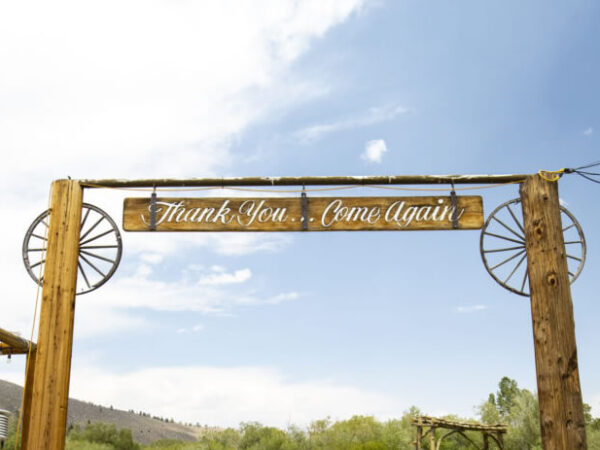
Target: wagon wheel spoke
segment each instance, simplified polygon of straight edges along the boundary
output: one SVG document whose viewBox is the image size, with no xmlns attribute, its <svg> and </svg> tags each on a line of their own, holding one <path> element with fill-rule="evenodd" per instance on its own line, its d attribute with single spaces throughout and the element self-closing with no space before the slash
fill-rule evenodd
<svg viewBox="0 0 600 450">
<path fill-rule="evenodd" d="M 526 252 L 523 250 L 513 255 L 490 268 L 492 271 L 501 266 L 511 261 Z"/>
<path fill-rule="evenodd" d="M 82 254 L 80 254 L 79 257 L 84 261 L 101 276 L 104 277 L 107 275 L 103 272 L 95 265 L 91 262 Z"/>
<path fill-rule="evenodd" d="M 521 286 L 521 291 L 524 292 L 525 292 L 525 287 L 526 283 L 528 280 L 528 272 L 529 271 L 525 270 Z"/>
<path fill-rule="evenodd" d="M 86 274 L 80 262 L 78 262 L 78 268 L 88 288 L 91 288 L 92 286 L 90 284 Z"/>
<path fill-rule="evenodd" d="M 80 249 L 80 254 L 84 254 L 89 256 L 92 257 L 102 260 L 106 262 L 113 263 L 116 261 L 93 253 L 83 250 Z"/>
<path fill-rule="evenodd" d="M 511 272 L 508 276 L 504 281 L 506 283 L 508 282 L 521 265 L 526 258 L 526 254 L 523 254 L 522 256 Z"/>
<path fill-rule="evenodd" d="M 80 237 L 80 242 L 88 236 L 104 219 L 105 217 L 103 216 L 99 218 L 94 225 L 81 236 Z"/>
<path fill-rule="evenodd" d="M 45 263 L 45 259 L 41 260 L 36 263 L 29 266 L 30 268 L 34 268 L 40 265 L 41 264 Z"/>
<path fill-rule="evenodd" d="M 494 217 L 494 220 L 499 223 L 507 230 L 513 234 L 518 238 L 524 242 L 525 240 L 525 236 L 520 234 L 507 225 L 497 217 Z"/>
<path fill-rule="evenodd" d="M 115 231 L 111 229 L 104 232 L 93 237 L 82 242 L 80 242 L 80 249 L 82 244 L 83 245 L 96 240 L 109 234 Z"/>
<path fill-rule="evenodd" d="M 520 246 L 511 247 L 495 249 L 487 250 L 483 250 L 484 253 L 493 253 L 510 251 L 520 249 L 525 249 L 525 247 L 524 245 L 520 245 Z"/>
<path fill-rule="evenodd" d="M 514 213 L 510 206 L 510 204 L 507 204 L 507 209 L 511 216 L 513 220 L 517 225 L 521 231 L 524 237 L 525 234 L 525 231 L 523 226 Z"/>
<path fill-rule="evenodd" d="M 489 274 L 501 285 L 511 291 L 524 296 L 529 296 L 527 258 L 524 227 L 521 219 L 522 211 L 520 199 L 516 198 L 502 204 L 491 213 L 483 226 L 480 238 L 480 251 L 484 265 Z M 569 247 L 566 256 L 568 263 L 568 272 L 571 283 L 579 276 L 585 262 L 586 245 L 584 236 L 581 227 L 573 215 L 564 207 L 560 206 L 564 244 Z"/>
<path fill-rule="evenodd" d="M 77 294 L 83 294 L 96 289 L 107 281 L 114 273 L 120 261 L 122 253 L 122 246 L 121 237 L 117 226 L 106 212 L 92 205 L 83 203 L 82 208 L 82 213 L 78 264 L 77 273 Z M 29 274 L 36 283 L 43 283 L 43 273 L 46 259 L 42 258 L 38 262 L 39 255 L 44 255 L 46 243 L 48 240 L 46 236 L 49 228 L 49 215 L 47 210 L 36 218 L 29 228 L 25 236 L 22 249 L 24 263 Z M 32 256 L 36 263 L 31 262 Z"/>
</svg>

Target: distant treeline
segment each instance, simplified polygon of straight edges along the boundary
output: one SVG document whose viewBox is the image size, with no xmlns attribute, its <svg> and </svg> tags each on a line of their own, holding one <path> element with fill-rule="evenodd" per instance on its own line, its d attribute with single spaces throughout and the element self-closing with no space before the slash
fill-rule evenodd
<svg viewBox="0 0 600 450">
<path fill-rule="evenodd" d="M 255 423 L 243 423 L 237 428 L 217 429 L 207 428 L 197 442 L 187 443 L 176 441 L 159 441 L 145 447 L 134 442 L 130 430 L 125 429 L 119 430 L 113 425 L 99 423 L 89 424 L 84 428 L 76 426 L 68 432 L 66 450 L 140 450 L 151 449 L 174 450 L 407 450 L 414 450 L 415 429 L 411 424 L 411 419 L 422 413 L 417 407 L 411 407 L 400 419 L 380 421 L 370 416 L 356 416 L 344 421 L 318 420 L 306 428 L 291 426 L 284 430 Z M 478 406 L 478 421 L 488 424 L 505 424 L 508 428 L 505 440 L 505 450 L 541 450 L 538 401 L 532 392 L 518 387 L 516 381 L 504 377 L 500 382 L 496 393 L 491 393 L 486 401 Z M 592 418 L 590 405 L 585 405 L 585 416 L 589 450 L 600 450 L 600 418 Z M 453 435 L 444 440 L 440 450 L 463 450 L 471 448 L 465 439 L 457 435 Z M 475 432 L 466 432 L 472 441 L 481 443 L 481 435 Z M 14 449 L 14 426 L 13 433 L 4 449 Z M 467 421 L 456 416 L 449 415 L 445 419 Z"/>
</svg>

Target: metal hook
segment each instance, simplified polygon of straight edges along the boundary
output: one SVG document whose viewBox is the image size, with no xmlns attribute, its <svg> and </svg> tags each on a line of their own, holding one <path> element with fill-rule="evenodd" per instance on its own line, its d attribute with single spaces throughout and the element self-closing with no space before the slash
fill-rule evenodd
<svg viewBox="0 0 600 450">
<path fill-rule="evenodd" d="M 450 198 L 451 204 L 453 209 L 451 217 L 452 221 L 452 225 L 453 229 L 457 229 L 459 228 L 458 219 L 459 216 L 458 211 L 458 205 L 457 196 L 455 190 L 454 182 L 455 181 L 451 180 L 451 185 L 452 189 L 450 194 Z"/>
<path fill-rule="evenodd" d="M 301 209 L 302 231 L 307 231 L 308 229 L 308 200 L 307 195 L 305 190 L 305 186 L 304 183 L 302 187 L 301 200 Z"/>
<path fill-rule="evenodd" d="M 149 227 L 150 231 L 155 231 L 156 229 L 156 223 L 157 207 L 156 202 L 157 198 L 156 187 L 154 184 L 153 189 L 153 191 L 151 195 L 150 204 L 150 223 Z"/>
</svg>

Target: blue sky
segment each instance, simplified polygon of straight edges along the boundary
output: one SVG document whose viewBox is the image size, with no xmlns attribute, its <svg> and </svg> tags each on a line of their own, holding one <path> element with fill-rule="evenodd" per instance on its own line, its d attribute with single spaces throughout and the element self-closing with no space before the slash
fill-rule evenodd
<svg viewBox="0 0 600 450">
<path fill-rule="evenodd" d="M 65 1 L 52 5 L 0 5 L 0 147 L 2 151 L 2 271 L 5 287 L 0 326 L 30 335 L 36 292 L 21 263 L 20 242 L 30 222 L 46 207 L 50 182 L 57 178 L 104 178 L 522 173 L 576 166 L 599 160 L 600 105 L 599 6 L 596 2 L 449 2 L 362 0 L 228 2 L 104 2 L 101 6 Z M 501 288 L 486 272 L 479 256 L 479 231 L 433 232 L 230 234 L 124 234 L 124 257 L 115 277 L 97 291 L 78 297 L 71 394 L 82 399 L 210 425 L 235 425 L 246 419 L 277 425 L 361 414 L 396 417 L 413 404 L 430 414 L 455 413 L 469 417 L 504 375 L 516 379 L 521 387 L 536 389 L 529 301 Z M 597 282 L 597 186 L 571 174 L 560 181 L 561 200 L 582 224 L 589 245 L 586 266 L 573 288 L 583 398 L 600 414 Z M 147 193 L 87 189 L 84 200 L 105 209 L 120 224 L 123 198 Z M 518 187 L 513 185 L 473 192 L 483 196 L 486 217 L 499 204 L 518 196 Z M 23 382 L 23 359 L 15 356 L 11 365 L 2 364 L 0 378 Z M 389 195 L 387 191 L 363 188 L 338 195 Z M 185 192 L 185 195 L 249 195 L 243 191 Z"/>
</svg>

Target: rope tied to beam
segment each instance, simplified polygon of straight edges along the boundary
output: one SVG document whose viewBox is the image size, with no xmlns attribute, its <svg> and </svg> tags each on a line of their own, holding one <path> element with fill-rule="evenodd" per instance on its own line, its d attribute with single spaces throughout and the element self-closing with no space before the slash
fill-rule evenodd
<svg viewBox="0 0 600 450">
<path fill-rule="evenodd" d="M 556 182 L 565 174 L 576 174 L 586 179 L 595 183 L 600 184 L 600 173 L 596 172 L 592 172 L 584 169 L 588 169 L 593 167 L 600 166 L 600 161 L 599 161 L 588 164 L 574 168 L 562 168 L 556 171 L 540 170 L 538 173 L 540 177 L 546 181 L 551 182 Z"/>
</svg>

